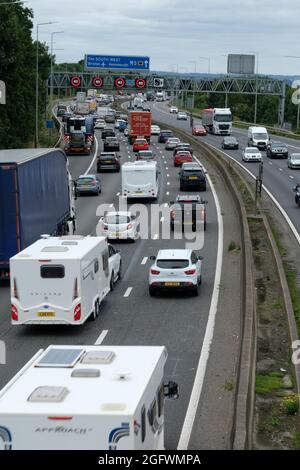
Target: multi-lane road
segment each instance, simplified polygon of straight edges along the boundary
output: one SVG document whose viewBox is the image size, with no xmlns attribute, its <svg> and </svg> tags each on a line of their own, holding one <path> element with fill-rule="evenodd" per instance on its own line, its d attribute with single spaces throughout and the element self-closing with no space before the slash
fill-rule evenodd
<svg viewBox="0 0 300 470">
<path fill-rule="evenodd" d="M 89 321 L 81 327 L 49 326 L 34 326 L 20 327 L 12 326 L 10 322 L 10 294 L 8 285 L 0 289 L 0 339 L 5 341 L 7 349 L 7 364 L 1 367 L 0 388 L 14 375 L 37 350 L 51 344 L 87 344 L 122 345 L 166 345 L 169 355 L 166 371 L 166 380 L 176 380 L 180 388 L 180 400 L 167 402 L 165 444 L 167 449 L 173 449 L 177 447 L 188 407 L 208 322 L 212 299 L 216 294 L 215 278 L 219 232 L 218 227 L 217 201 L 209 185 L 204 197 L 208 202 L 207 227 L 204 247 L 199 253 L 204 257 L 203 268 L 203 283 L 198 297 L 168 295 L 154 298 L 148 296 L 148 273 L 150 265 L 149 257 L 156 254 L 160 248 L 184 248 L 184 240 L 161 240 L 159 233 L 151 239 L 141 239 L 133 243 L 116 243 L 122 254 L 123 270 L 123 277 L 103 303 L 100 316 L 94 321 Z M 98 220 L 96 213 L 100 203 L 118 206 L 121 187 L 121 178 L 119 173 L 100 174 L 102 185 L 102 194 L 97 197 L 81 197 L 76 200 L 77 220 L 77 234 L 94 235 Z M 151 145 L 156 154 L 160 171 L 159 180 L 160 189 L 158 203 L 165 204 L 173 200 L 179 192 L 179 184 L 178 169 L 173 167 L 172 152 L 165 151 L 164 146 L 157 143 L 157 137 L 153 137 Z M 74 179 L 87 171 L 96 173 L 95 156 L 69 156 L 71 173 Z M 120 151 L 122 163 L 134 160 L 134 153 L 122 133 L 118 134 L 121 144 Z M 97 130 L 96 135 L 100 152 L 102 149 L 101 134 Z M 153 110 L 161 118 L 161 110 Z"/>
<path fill-rule="evenodd" d="M 263 183 L 265 187 L 276 200 L 288 216 L 295 228 L 297 233 L 300 234 L 300 225 L 299 208 L 294 201 L 294 194 L 292 190 L 296 183 L 300 183 L 300 172 L 297 170 L 292 170 L 287 167 L 286 160 L 278 159 L 270 159 L 266 157 L 266 153 L 263 151 L 264 160 Z M 182 129 L 191 133 L 190 120 L 186 121 L 178 121 L 175 114 L 170 114 L 167 103 L 158 103 L 156 102 L 152 105 L 153 119 Z M 238 138 L 240 146 L 240 150 L 226 150 L 225 153 L 241 164 L 256 177 L 258 174 L 258 164 L 252 162 L 248 163 L 242 162 L 242 149 L 247 146 L 247 130 L 234 128 L 233 135 Z M 270 135 L 271 139 L 283 142 L 287 144 L 289 153 L 300 152 L 300 141 L 274 135 Z M 204 137 L 197 137 L 197 139 L 201 139 L 216 148 L 221 149 L 222 136 L 208 135 Z M 198 124 L 202 121 L 198 119 L 194 119 L 194 124 Z"/>
</svg>

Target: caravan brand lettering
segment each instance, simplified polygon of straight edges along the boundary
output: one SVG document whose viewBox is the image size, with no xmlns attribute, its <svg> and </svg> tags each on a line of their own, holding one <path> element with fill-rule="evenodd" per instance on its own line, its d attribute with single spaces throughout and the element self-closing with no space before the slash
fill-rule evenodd
<svg viewBox="0 0 300 470">
<path fill-rule="evenodd" d="M 84 435 L 92 431 L 92 428 L 72 428 L 64 426 L 56 426 L 54 427 L 42 427 L 36 428 L 35 432 L 38 433 L 59 433 L 70 434 L 68 433 L 75 434 L 79 434 Z"/>
</svg>

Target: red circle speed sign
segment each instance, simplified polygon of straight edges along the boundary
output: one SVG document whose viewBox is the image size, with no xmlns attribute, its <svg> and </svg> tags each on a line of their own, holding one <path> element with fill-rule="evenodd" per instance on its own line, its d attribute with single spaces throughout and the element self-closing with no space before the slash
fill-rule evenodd
<svg viewBox="0 0 300 470">
<path fill-rule="evenodd" d="M 72 78 L 71 76 L 70 82 L 71 86 L 75 87 L 76 88 L 80 87 L 81 85 L 81 77 L 77 76 L 73 76 Z"/>
<path fill-rule="evenodd" d="M 143 89 L 141 88 L 146 88 L 146 80 L 143 78 L 138 78 L 135 80 L 135 84 L 136 88 Z"/>
<path fill-rule="evenodd" d="M 92 82 L 93 86 L 97 88 L 101 88 L 103 85 L 103 78 L 101 77 L 93 77 Z"/>
<path fill-rule="evenodd" d="M 121 77 L 115 79 L 115 87 L 118 88 L 124 88 L 126 83 L 125 78 Z"/>
</svg>

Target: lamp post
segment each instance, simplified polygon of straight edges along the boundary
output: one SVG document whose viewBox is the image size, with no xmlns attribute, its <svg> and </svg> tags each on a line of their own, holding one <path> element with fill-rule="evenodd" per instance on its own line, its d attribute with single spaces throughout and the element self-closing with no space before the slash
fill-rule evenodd
<svg viewBox="0 0 300 470">
<path fill-rule="evenodd" d="M 193 95 L 193 104 L 192 108 L 194 109 L 195 105 L 195 83 L 196 77 L 194 77 L 193 84 L 193 92 L 192 97 Z M 188 62 L 194 64 L 194 72 L 196 75 L 197 71 L 197 62 L 195 61 L 190 61 Z"/>
<path fill-rule="evenodd" d="M 37 26 L 36 50 L 36 106 L 35 115 L 36 113 L 35 120 L 35 148 L 39 147 L 38 146 L 39 129 L 38 128 L 38 119 L 39 111 L 38 113 L 39 101 L 39 38 L 38 40 L 39 27 L 42 26 L 53 24 L 53 22 L 45 22 L 43 23 L 38 23 Z"/>
<path fill-rule="evenodd" d="M 64 31 L 55 31 L 51 33 L 51 62 L 50 81 L 50 104 L 52 107 L 53 99 L 53 39 L 54 35 L 64 33 Z"/>
<path fill-rule="evenodd" d="M 256 71 L 255 90 L 255 100 L 254 119 L 254 124 L 258 123 L 257 122 L 257 114 L 258 96 L 258 76 L 259 58 L 259 53 L 255 51 L 249 51 L 250 53 L 255 54 L 256 58 Z"/>
</svg>

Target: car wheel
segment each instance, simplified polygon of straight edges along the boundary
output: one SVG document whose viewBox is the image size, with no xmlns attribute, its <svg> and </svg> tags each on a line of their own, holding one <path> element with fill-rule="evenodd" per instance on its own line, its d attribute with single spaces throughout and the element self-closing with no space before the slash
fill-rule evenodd
<svg viewBox="0 0 300 470">
<path fill-rule="evenodd" d="M 121 280 L 122 278 L 122 262 L 120 262 L 118 274 L 118 280 Z"/>
<path fill-rule="evenodd" d="M 193 296 L 198 296 L 199 292 L 198 294 L 198 285 L 195 285 L 193 288 L 192 292 Z"/>
<path fill-rule="evenodd" d="M 97 318 L 100 314 L 100 303 L 99 299 L 97 299 L 96 304 L 96 316 Z"/>
<path fill-rule="evenodd" d="M 198 285 L 202 285 L 202 277 L 201 274 L 198 282 Z"/>
<path fill-rule="evenodd" d="M 204 230 L 205 232 L 207 227 L 207 223 L 205 220 L 204 225 Z"/>
<path fill-rule="evenodd" d="M 97 302 L 95 302 L 94 308 L 90 316 L 90 319 L 93 321 L 95 321 L 97 317 Z"/>
<path fill-rule="evenodd" d="M 156 290 L 151 286 L 149 286 L 149 295 L 151 296 L 155 296 L 156 294 Z"/>
</svg>

